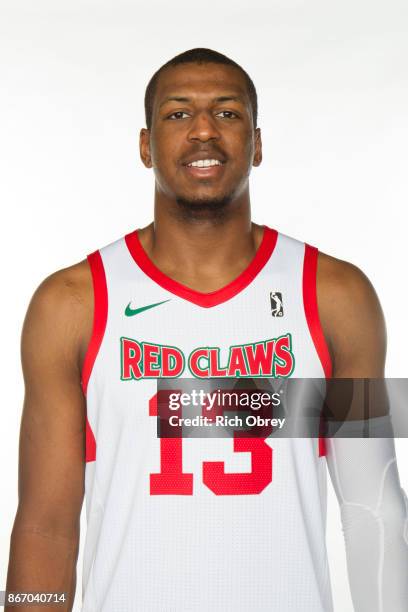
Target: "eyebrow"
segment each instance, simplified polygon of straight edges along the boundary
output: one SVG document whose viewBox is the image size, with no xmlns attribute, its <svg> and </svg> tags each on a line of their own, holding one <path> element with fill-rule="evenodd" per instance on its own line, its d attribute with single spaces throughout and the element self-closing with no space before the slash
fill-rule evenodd
<svg viewBox="0 0 408 612">
<path fill-rule="evenodd" d="M 244 100 L 240 96 L 232 95 L 225 95 L 223 96 L 219 96 L 213 99 L 212 102 L 221 102 L 234 101 L 239 102 L 244 104 Z M 183 103 L 187 103 L 192 101 L 192 99 L 187 97 L 175 96 L 168 96 L 160 103 L 160 107 L 166 103 L 170 101 L 174 101 Z"/>
</svg>

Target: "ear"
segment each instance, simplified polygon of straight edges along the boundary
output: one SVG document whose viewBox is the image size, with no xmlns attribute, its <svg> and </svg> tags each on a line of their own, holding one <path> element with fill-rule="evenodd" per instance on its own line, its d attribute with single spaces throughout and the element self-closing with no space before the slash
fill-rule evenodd
<svg viewBox="0 0 408 612">
<path fill-rule="evenodd" d="M 153 164 L 152 163 L 150 148 L 150 131 L 143 127 L 140 131 L 139 145 L 140 151 L 140 156 L 143 163 L 147 168 L 151 168 Z"/>
<path fill-rule="evenodd" d="M 261 164 L 262 160 L 262 145 L 261 132 L 260 128 L 256 128 L 255 131 L 255 148 L 253 160 L 253 166 L 258 166 Z"/>
</svg>

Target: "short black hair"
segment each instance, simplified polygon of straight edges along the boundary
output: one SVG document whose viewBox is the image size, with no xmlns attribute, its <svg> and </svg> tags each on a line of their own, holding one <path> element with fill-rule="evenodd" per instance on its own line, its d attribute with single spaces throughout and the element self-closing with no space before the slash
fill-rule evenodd
<svg viewBox="0 0 408 612">
<path fill-rule="evenodd" d="M 156 71 L 151 78 L 146 88 L 144 101 L 146 125 L 149 130 L 152 123 L 153 103 L 159 76 L 166 68 L 176 66 L 181 64 L 194 63 L 200 64 L 211 63 L 221 64 L 233 66 L 241 71 L 245 79 L 250 101 L 251 103 L 254 127 L 257 127 L 258 106 L 257 99 L 257 93 L 253 81 L 242 67 L 233 60 L 223 54 L 207 48 L 194 48 L 181 53 L 169 60 Z"/>
</svg>

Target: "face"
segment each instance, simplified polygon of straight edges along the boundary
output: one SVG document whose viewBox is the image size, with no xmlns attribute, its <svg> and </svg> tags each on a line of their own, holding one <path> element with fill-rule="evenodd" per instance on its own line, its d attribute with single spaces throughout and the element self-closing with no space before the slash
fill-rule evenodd
<svg viewBox="0 0 408 612">
<path fill-rule="evenodd" d="M 248 179 L 252 166 L 258 166 L 262 160 L 260 129 L 254 129 L 251 106 L 243 75 L 235 67 L 208 63 L 204 64 L 186 64 L 166 69 L 159 77 L 154 103 L 151 130 L 141 129 L 140 146 L 142 160 L 146 167 L 153 167 L 155 175 L 157 192 L 174 201 L 182 200 L 192 203 L 212 203 L 224 200 L 230 201 L 240 196 L 248 185 Z"/>
</svg>

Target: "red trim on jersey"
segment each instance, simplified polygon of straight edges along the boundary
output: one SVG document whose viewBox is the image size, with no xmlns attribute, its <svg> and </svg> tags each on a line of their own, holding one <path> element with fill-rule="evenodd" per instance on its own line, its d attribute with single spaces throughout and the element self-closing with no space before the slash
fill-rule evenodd
<svg viewBox="0 0 408 612">
<path fill-rule="evenodd" d="M 305 248 L 303 275 L 303 295 L 304 309 L 309 330 L 324 371 L 326 378 L 332 377 L 332 364 L 330 355 L 321 324 L 318 309 L 316 281 L 317 275 L 318 249 L 307 244 L 306 243 Z M 324 437 L 319 437 L 319 457 L 326 455 L 326 446 Z"/>
<path fill-rule="evenodd" d="M 127 246 L 133 258 L 142 271 L 161 287 L 174 294 L 199 306 L 207 308 L 218 305 L 232 298 L 248 286 L 267 263 L 273 252 L 276 244 L 278 232 L 264 225 L 264 230 L 262 240 L 254 257 L 247 267 L 240 275 L 227 285 L 217 290 L 206 293 L 194 290 L 172 279 L 162 272 L 150 259 L 144 249 L 138 237 L 138 229 L 125 236 Z"/>
<path fill-rule="evenodd" d="M 323 437 L 319 437 L 318 440 L 318 455 L 319 457 L 326 456 L 327 451 L 326 446 L 326 439 Z"/>
<path fill-rule="evenodd" d="M 108 297 L 106 279 L 104 268 L 101 256 L 99 250 L 87 256 L 92 275 L 94 298 L 94 305 L 93 326 L 92 333 L 85 357 L 82 372 L 82 388 L 85 395 L 94 364 L 102 342 L 106 326 L 108 309 Z M 91 427 L 86 417 L 86 462 L 94 461 L 96 457 L 96 441 Z"/>
<path fill-rule="evenodd" d="M 323 332 L 319 316 L 318 309 L 316 284 L 318 252 L 316 248 L 306 244 L 305 249 L 303 276 L 303 296 L 304 308 L 308 326 L 312 338 L 318 355 L 322 364 L 326 378 L 330 378 L 332 374 L 332 367 L 331 358 Z"/>
<path fill-rule="evenodd" d="M 85 462 L 91 462 L 96 460 L 96 441 L 91 427 L 89 423 L 88 418 L 86 418 L 86 425 L 85 448 Z"/>
</svg>

